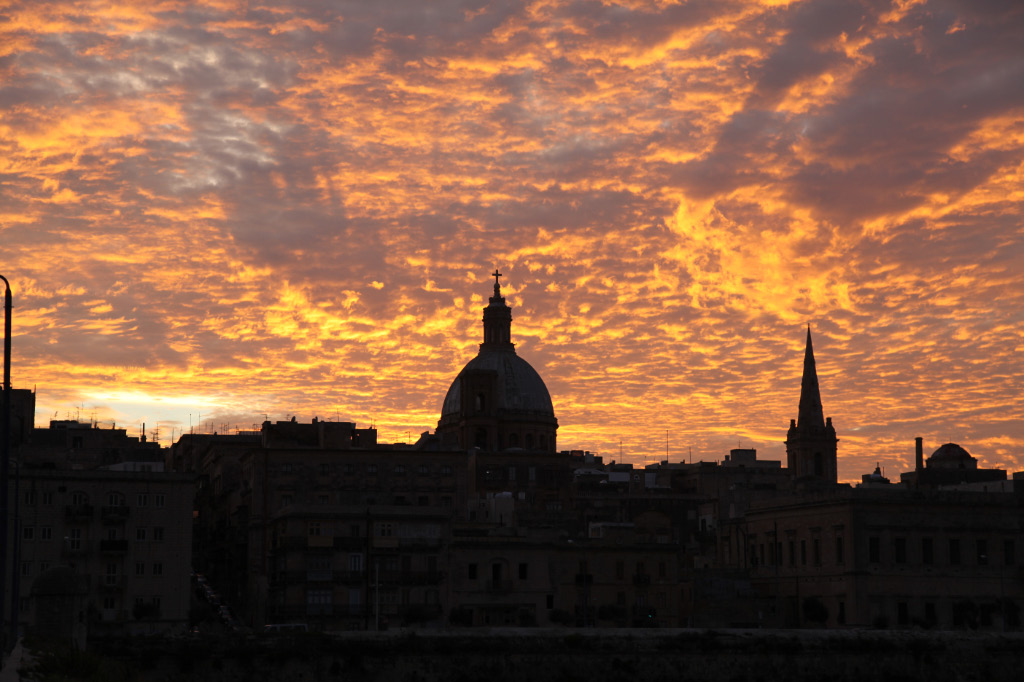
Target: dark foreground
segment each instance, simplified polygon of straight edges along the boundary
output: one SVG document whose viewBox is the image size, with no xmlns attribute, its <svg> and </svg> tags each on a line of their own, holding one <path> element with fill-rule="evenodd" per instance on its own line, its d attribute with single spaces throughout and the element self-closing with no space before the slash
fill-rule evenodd
<svg viewBox="0 0 1024 682">
<path fill-rule="evenodd" d="M 110 640 L 85 653 L 35 651 L 35 664 L 24 670 L 22 679 L 163 682 L 318 680 L 401 682 L 457 682 L 653 680 L 717 682 L 782 680 L 792 682 L 828 680 L 858 682 L 919 680 L 933 682 L 1018 682 L 1024 674 L 1024 635 L 951 632 L 708 630 L 586 631 L 530 630 L 361 633 L 332 635 L 256 636 Z"/>
</svg>

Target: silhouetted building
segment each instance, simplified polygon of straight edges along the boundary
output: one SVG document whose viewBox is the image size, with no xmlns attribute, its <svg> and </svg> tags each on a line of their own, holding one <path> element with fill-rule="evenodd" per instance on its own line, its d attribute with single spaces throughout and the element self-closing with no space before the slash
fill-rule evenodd
<svg viewBox="0 0 1024 682">
<path fill-rule="evenodd" d="M 800 479 L 810 479 L 833 484 L 838 481 L 837 466 L 837 436 L 830 418 L 824 418 L 809 326 L 808 328 L 798 413 L 798 418 L 791 421 L 786 440 L 787 454 L 787 466 L 792 475 Z"/>
<path fill-rule="evenodd" d="M 493 295 L 484 311 L 483 320 L 484 338 L 477 356 L 466 365 L 452 383 L 444 400 L 436 432 L 444 448 L 466 449 L 474 447 L 487 451 L 498 451 L 518 449 L 553 453 L 557 451 L 556 434 L 558 425 L 549 393 L 541 377 L 530 364 L 517 355 L 511 339 L 511 312 L 500 292 L 499 275 L 496 271 Z"/>
</svg>

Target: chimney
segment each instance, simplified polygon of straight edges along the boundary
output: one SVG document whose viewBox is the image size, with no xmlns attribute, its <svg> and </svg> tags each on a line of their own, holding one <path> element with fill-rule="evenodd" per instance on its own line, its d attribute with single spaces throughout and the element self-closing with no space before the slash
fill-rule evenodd
<svg viewBox="0 0 1024 682">
<path fill-rule="evenodd" d="M 923 450 L 923 437 L 916 437 L 915 440 L 916 466 L 916 471 L 921 471 L 924 469 Z"/>
</svg>

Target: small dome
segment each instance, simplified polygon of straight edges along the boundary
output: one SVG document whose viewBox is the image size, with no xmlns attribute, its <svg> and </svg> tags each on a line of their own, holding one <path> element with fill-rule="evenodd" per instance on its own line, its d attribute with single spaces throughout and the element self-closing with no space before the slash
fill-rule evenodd
<svg viewBox="0 0 1024 682">
<path fill-rule="evenodd" d="M 462 406 L 461 377 L 471 371 L 494 371 L 497 377 L 497 389 L 495 398 L 498 402 L 493 407 L 499 410 L 511 410 L 536 413 L 554 417 L 554 411 L 550 395 L 541 377 L 529 363 L 517 355 L 513 350 L 483 350 L 465 366 L 450 386 L 443 403 L 441 417 L 459 414 Z"/>
</svg>

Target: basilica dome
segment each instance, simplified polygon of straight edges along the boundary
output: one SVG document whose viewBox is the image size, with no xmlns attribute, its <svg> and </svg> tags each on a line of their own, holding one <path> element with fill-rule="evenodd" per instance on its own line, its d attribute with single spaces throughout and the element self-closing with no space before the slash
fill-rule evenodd
<svg viewBox="0 0 1024 682">
<path fill-rule="evenodd" d="M 445 447 L 476 448 L 493 451 L 524 450 L 555 452 L 557 424 L 550 394 L 538 372 L 525 360 L 518 356 L 511 340 L 511 310 L 500 293 L 499 272 L 495 271 L 494 294 L 483 312 L 484 338 L 477 355 L 459 372 L 445 396 L 436 433 Z"/>
<path fill-rule="evenodd" d="M 457 414 L 461 411 L 463 398 L 461 389 L 463 376 L 476 371 L 489 371 L 497 374 L 497 389 L 493 396 L 496 400 L 495 409 L 508 409 L 535 412 L 554 417 L 553 405 L 547 388 L 537 371 L 525 360 L 520 357 L 512 350 L 483 350 L 465 366 L 450 386 L 442 407 L 442 418 L 446 415 Z"/>
</svg>

